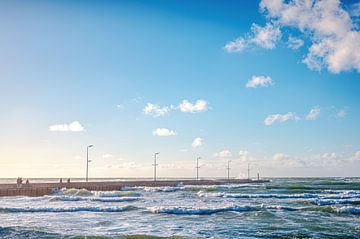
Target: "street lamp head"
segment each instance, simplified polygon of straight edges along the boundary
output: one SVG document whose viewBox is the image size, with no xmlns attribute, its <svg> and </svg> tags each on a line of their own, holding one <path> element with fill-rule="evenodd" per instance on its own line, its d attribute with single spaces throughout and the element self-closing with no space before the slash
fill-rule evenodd
<svg viewBox="0 0 360 239">
<path fill-rule="evenodd" d="M 155 152 L 155 155 L 158 155 L 159 153 L 160 152 Z"/>
<path fill-rule="evenodd" d="M 88 148 L 93 147 L 93 145 L 89 145 L 87 146 Z"/>
<path fill-rule="evenodd" d="M 197 157 L 197 159 L 201 159 L 201 157 Z"/>
</svg>

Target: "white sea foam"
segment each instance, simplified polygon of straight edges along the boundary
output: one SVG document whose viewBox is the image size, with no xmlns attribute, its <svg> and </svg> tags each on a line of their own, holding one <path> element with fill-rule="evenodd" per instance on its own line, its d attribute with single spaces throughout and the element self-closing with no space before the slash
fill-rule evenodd
<svg viewBox="0 0 360 239">
<path fill-rule="evenodd" d="M 141 194 L 137 192 L 129 191 L 97 191 L 93 192 L 95 196 L 102 197 L 133 197 L 137 197 L 141 196 Z"/>
<path fill-rule="evenodd" d="M 50 212 L 58 213 L 63 212 L 117 212 L 128 211 L 134 209 L 135 209 L 135 207 L 128 205 L 127 206 L 115 207 L 26 207 L 22 208 L 14 207 L 6 207 L 0 208 L 0 212 L 17 213 L 23 213 Z"/>
<path fill-rule="evenodd" d="M 280 210 L 291 211 L 295 211 L 303 209 L 304 208 L 298 208 L 286 206 L 276 205 L 267 205 L 261 204 L 261 206 L 259 207 L 272 210 Z"/>
<path fill-rule="evenodd" d="M 360 208 L 347 206 L 343 206 L 345 207 L 341 207 L 337 209 L 338 212 L 343 213 L 359 214 L 360 214 Z"/>
<path fill-rule="evenodd" d="M 68 189 L 66 188 L 62 188 L 61 190 L 56 193 L 56 194 L 63 195 L 81 196 L 92 196 L 93 194 L 92 192 L 85 189 L 78 189 L 72 188 Z"/>
<path fill-rule="evenodd" d="M 63 202 L 70 201 L 85 201 L 104 202 L 121 202 L 134 201 L 139 199 L 139 197 L 127 197 L 111 198 L 113 197 L 108 198 L 104 197 L 105 198 L 97 197 L 84 197 L 66 196 L 54 196 L 56 197 L 51 197 L 50 201 L 65 201 Z"/>
<path fill-rule="evenodd" d="M 214 197 L 233 198 L 268 198 L 285 199 L 294 198 L 292 199 L 305 198 L 316 198 L 317 196 L 318 195 L 310 194 L 248 194 L 230 193 L 220 192 L 214 193 L 210 193 L 202 191 L 200 191 L 196 194 L 200 197 Z"/>
<path fill-rule="evenodd" d="M 101 202 L 126 202 L 139 200 L 139 197 L 122 197 L 118 198 L 93 198 L 89 199 L 92 201 Z"/>
<path fill-rule="evenodd" d="M 360 200 L 358 199 L 340 199 L 336 200 L 330 199 L 324 199 L 318 198 L 320 199 L 315 199 L 311 202 L 313 203 L 320 206 L 328 205 L 343 204 L 360 204 Z"/>
<path fill-rule="evenodd" d="M 221 212 L 226 212 L 230 211 L 237 212 L 249 211 L 253 209 L 252 207 L 248 206 L 237 206 L 217 207 L 208 208 L 200 207 L 181 207 L 173 206 L 169 207 L 161 206 L 155 206 L 153 207 L 149 207 L 148 210 L 153 213 L 179 214 L 196 215 L 211 214 Z"/>
<path fill-rule="evenodd" d="M 204 189 L 204 190 L 208 189 L 212 190 L 221 189 L 229 189 L 240 188 L 255 187 L 253 186 L 257 187 L 260 185 L 258 184 L 222 184 L 218 185 L 185 185 L 184 188 L 187 189 Z"/>
<path fill-rule="evenodd" d="M 180 190 L 184 189 L 182 188 L 184 187 L 144 187 L 141 189 L 147 192 L 174 192 Z"/>
<path fill-rule="evenodd" d="M 82 201 L 86 199 L 84 197 L 74 196 L 54 196 L 56 197 L 51 197 L 50 201 Z"/>
</svg>

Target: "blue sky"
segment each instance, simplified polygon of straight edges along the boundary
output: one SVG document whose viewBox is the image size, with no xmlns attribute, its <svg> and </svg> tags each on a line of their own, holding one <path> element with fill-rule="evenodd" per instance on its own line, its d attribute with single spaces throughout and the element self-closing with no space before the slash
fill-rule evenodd
<svg viewBox="0 0 360 239">
<path fill-rule="evenodd" d="M 0 110 L 0 172 L 3 177 L 82 177 L 84 173 L 86 145 L 92 144 L 90 177 L 152 177 L 152 153 L 159 151 L 159 176 L 194 176 L 195 157 L 202 156 L 202 176 L 226 176 L 225 163 L 231 159 L 233 167 L 232 176 L 244 176 L 249 162 L 254 174 L 258 171 L 265 176 L 359 176 L 360 162 L 360 98 L 359 1 L 330 1 L 325 5 L 315 1 L 308 7 L 300 0 L 287 2 L 264 0 L 262 1 L 116 1 L 4 1 L 0 3 Z M 200 144 L 192 145 L 197 137 Z"/>
</svg>

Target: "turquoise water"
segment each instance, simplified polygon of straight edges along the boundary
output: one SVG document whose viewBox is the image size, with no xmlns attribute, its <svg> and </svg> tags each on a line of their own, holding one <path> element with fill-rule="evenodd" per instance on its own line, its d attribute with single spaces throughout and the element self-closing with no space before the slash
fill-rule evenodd
<svg viewBox="0 0 360 239">
<path fill-rule="evenodd" d="M 125 188 L 121 191 L 105 192 L 91 192 L 86 190 L 64 189 L 51 196 L 37 197 L 0 197 L 0 238 L 83 238 L 87 237 L 128 238 L 177 237 L 184 238 L 360 238 L 360 178 L 290 178 L 288 179 L 272 179 L 271 183 L 231 185 L 163 187 L 153 188 L 142 187 L 132 188 Z"/>
</svg>

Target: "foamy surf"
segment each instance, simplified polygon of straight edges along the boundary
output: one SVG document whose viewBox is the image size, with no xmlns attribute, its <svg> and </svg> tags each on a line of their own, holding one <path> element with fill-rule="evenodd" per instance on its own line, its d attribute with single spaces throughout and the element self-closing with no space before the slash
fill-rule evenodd
<svg viewBox="0 0 360 239">
<path fill-rule="evenodd" d="M 321 206 L 328 205 L 345 204 L 351 204 L 360 205 L 360 200 L 358 199 L 347 199 L 343 200 L 343 199 L 338 200 L 320 199 L 316 199 L 311 201 L 313 204 Z"/>
<path fill-rule="evenodd" d="M 6 207 L 0 208 L 0 212 L 11 213 L 41 213 L 50 212 L 54 213 L 71 212 L 120 212 L 132 210 L 137 209 L 133 206 L 127 205 L 128 206 L 110 207 L 58 207 L 60 208 L 54 207 L 27 207 L 23 208 L 11 207 Z"/>
<path fill-rule="evenodd" d="M 135 201 L 141 199 L 138 197 L 122 197 L 116 198 L 109 197 L 111 198 L 91 197 L 83 197 L 65 196 L 55 196 L 50 199 L 50 201 L 65 201 L 63 202 L 72 201 L 84 201 L 103 202 L 126 202 Z"/>
<path fill-rule="evenodd" d="M 248 206 L 232 206 L 215 208 L 211 208 L 191 207 L 180 207 L 174 206 L 170 207 L 160 206 L 155 206 L 153 207 L 149 207 L 148 210 L 149 211 L 153 213 L 177 214 L 197 215 L 212 214 L 222 212 L 227 212 L 231 211 L 236 212 L 241 212 L 248 211 L 252 210 L 252 208 Z"/>
<path fill-rule="evenodd" d="M 66 188 L 62 188 L 62 189 L 55 193 L 55 194 L 62 195 L 80 196 L 91 196 L 94 194 L 90 191 L 85 189 L 78 189 L 72 188 L 68 189 Z"/>
<path fill-rule="evenodd" d="M 141 195 L 140 193 L 131 191 L 96 191 L 92 193 L 95 194 L 93 195 L 100 197 L 133 197 L 140 197 Z"/>
<path fill-rule="evenodd" d="M 146 192 L 173 192 L 184 189 L 184 187 L 143 187 L 142 190 L 144 190 Z"/>
<path fill-rule="evenodd" d="M 288 199 L 293 198 L 291 199 L 308 198 L 316 198 L 317 196 L 318 195 L 310 194 L 242 194 L 228 193 L 222 192 L 214 193 L 210 193 L 202 191 L 200 191 L 196 194 L 200 197 L 214 197 L 233 198 L 263 198 L 265 199 L 269 198 L 284 199 Z"/>
</svg>

